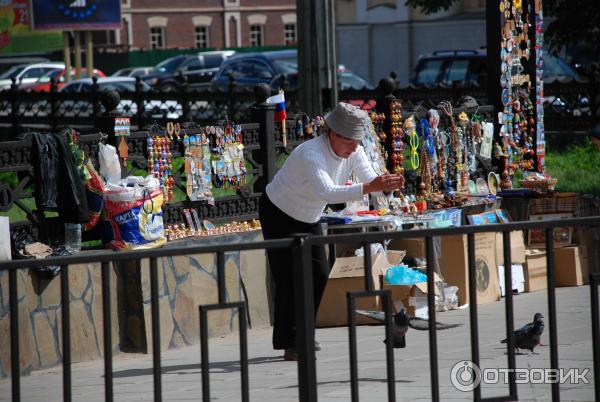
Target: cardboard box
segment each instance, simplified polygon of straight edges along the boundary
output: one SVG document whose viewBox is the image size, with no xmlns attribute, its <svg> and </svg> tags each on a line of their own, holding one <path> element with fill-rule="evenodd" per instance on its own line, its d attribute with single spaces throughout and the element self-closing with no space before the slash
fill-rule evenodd
<svg viewBox="0 0 600 402">
<path fill-rule="evenodd" d="M 467 238 L 465 234 L 455 236 L 441 236 L 441 255 L 440 262 L 441 272 L 445 282 L 458 287 L 459 306 L 469 303 L 468 272 L 468 261 Z M 475 246 L 477 289 L 477 304 L 489 303 L 500 299 L 500 291 L 496 259 L 496 233 L 480 233 L 475 235 Z"/>
<path fill-rule="evenodd" d="M 524 293 L 525 289 L 524 269 L 522 264 L 513 264 L 511 272 L 512 285 L 512 289 L 513 293 Z M 501 291 L 501 297 L 504 297 L 506 295 L 505 286 L 505 281 L 504 276 L 505 274 L 503 265 L 499 265 L 498 268 L 499 283 Z"/>
<path fill-rule="evenodd" d="M 527 250 L 526 261 L 524 268 L 525 292 L 531 292 L 539 290 L 547 289 L 547 264 L 545 251 L 535 250 Z"/>
<path fill-rule="evenodd" d="M 562 247 L 572 244 L 573 227 L 558 227 L 554 229 L 554 247 Z M 528 233 L 528 243 L 527 241 L 528 247 L 545 248 L 545 229 L 530 229 Z M 572 213 L 560 213 L 556 214 L 548 214 L 530 215 L 529 219 L 533 221 L 538 220 L 553 220 L 570 218 L 574 217 Z"/>
<path fill-rule="evenodd" d="M 316 319 L 316 327 L 340 326 L 347 325 L 347 293 L 357 291 L 365 291 L 364 272 L 364 257 L 360 256 L 337 258 L 331 270 L 318 311 Z M 385 255 L 382 252 L 372 256 L 372 272 L 374 288 L 376 290 L 381 289 L 381 274 L 382 270 L 390 266 Z M 356 299 L 356 309 L 377 310 L 379 305 L 378 297 L 364 297 Z M 373 324 L 372 320 L 364 316 L 356 314 L 356 324 Z"/>
<path fill-rule="evenodd" d="M 510 233 L 511 263 L 525 263 L 525 245 L 523 233 L 522 231 L 514 231 Z M 496 233 L 496 260 L 498 265 L 504 265 L 503 244 L 503 233 Z"/>
<path fill-rule="evenodd" d="M 422 318 L 426 318 L 427 314 L 427 308 L 420 312 L 416 310 L 422 306 L 415 304 L 415 298 L 426 298 L 428 293 L 427 290 L 427 282 L 421 282 L 411 285 L 391 285 L 385 282 L 385 272 L 388 268 L 383 268 L 382 275 L 383 289 L 390 289 L 392 297 L 393 312 L 398 312 L 394 301 L 401 301 L 404 306 L 407 313 L 413 316 L 419 316 Z M 440 296 L 440 290 L 438 284 L 442 282 L 441 278 L 436 274 L 434 272 L 435 290 L 435 295 Z M 380 305 L 379 310 L 384 311 L 383 299 L 380 299 Z"/>
<path fill-rule="evenodd" d="M 392 265 L 399 265 L 403 262 L 402 261 L 406 255 L 406 251 L 394 250 L 389 250 L 388 248 L 387 254 L 387 258 L 388 262 Z M 381 273 L 385 275 L 385 272 Z"/>
<path fill-rule="evenodd" d="M 388 250 L 402 250 L 406 251 L 406 256 L 410 258 L 419 258 L 426 259 L 426 243 L 424 238 L 407 238 L 405 239 L 399 239 L 393 240 L 387 245 Z"/>
<path fill-rule="evenodd" d="M 580 286 L 587 282 L 585 279 L 589 275 L 583 270 L 587 270 L 587 262 L 584 254 L 579 246 L 573 246 L 571 247 L 558 248 L 554 250 L 554 260 L 555 270 L 556 286 Z"/>
<path fill-rule="evenodd" d="M 578 227 L 574 229 L 573 239 L 574 243 L 578 245 L 582 248 L 582 253 L 586 262 L 586 266 L 583 271 L 585 275 L 584 280 L 586 284 L 589 280 L 589 272 L 600 272 L 600 228 L 586 228 Z"/>
</svg>

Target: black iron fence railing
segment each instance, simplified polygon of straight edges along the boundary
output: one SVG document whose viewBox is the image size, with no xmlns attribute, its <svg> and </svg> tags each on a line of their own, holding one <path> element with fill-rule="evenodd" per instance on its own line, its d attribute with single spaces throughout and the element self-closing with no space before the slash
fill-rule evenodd
<svg viewBox="0 0 600 402">
<path fill-rule="evenodd" d="M 475 234 L 487 232 L 502 232 L 504 261 L 511 261 L 510 237 L 513 230 L 545 229 L 547 261 L 548 324 L 550 337 L 550 368 L 557 370 L 559 366 L 555 283 L 554 244 L 553 229 L 557 227 L 573 227 L 600 228 L 600 216 L 582 218 L 449 228 L 388 232 L 375 232 L 326 236 L 298 235 L 294 238 L 223 245 L 181 247 L 123 252 L 100 252 L 40 260 L 0 262 L 0 271 L 9 271 L 11 373 L 13 402 L 21 401 L 19 358 L 19 336 L 17 271 L 40 266 L 61 265 L 61 286 L 63 393 L 65 401 L 70 401 L 72 396 L 70 340 L 71 324 L 69 306 L 69 268 L 72 264 L 101 262 L 104 338 L 105 400 L 114 401 L 112 382 L 112 364 L 109 279 L 108 268 L 110 263 L 131 259 L 150 259 L 151 303 L 154 401 L 162 401 L 161 368 L 160 320 L 158 302 L 157 258 L 178 255 L 215 253 L 221 261 L 224 252 L 265 249 L 289 249 L 294 261 L 293 267 L 296 284 L 295 295 L 298 360 L 299 401 L 318 401 L 314 343 L 315 315 L 313 303 L 311 246 L 337 243 L 362 243 L 364 251 L 364 278 L 370 278 L 372 267 L 370 244 L 392 239 L 422 238 L 426 240 L 429 322 L 429 353 L 431 376 L 431 400 L 439 401 L 439 366 L 437 346 L 433 259 L 433 236 L 467 235 L 469 283 L 470 294 L 471 358 L 474 364 L 479 364 L 479 350 L 475 255 Z M 392 318 L 389 290 L 375 291 L 372 282 L 366 279 L 364 291 L 348 294 L 349 314 L 350 364 L 352 401 L 358 401 L 358 378 L 356 374 L 356 334 L 353 319 L 355 299 L 370 295 L 381 295 L 385 298 L 386 332 L 390 340 Z M 598 297 L 599 276 L 597 260 L 592 260 L 590 280 L 591 296 L 593 357 L 596 400 L 600 400 L 600 359 L 597 341 L 600 331 Z M 507 343 L 507 363 L 510 370 L 516 368 L 513 329 L 513 292 L 505 292 L 505 316 Z M 223 289 L 225 279 L 224 264 L 217 264 L 218 273 L 219 303 L 200 307 L 201 321 L 208 310 L 224 308 L 243 309 L 243 306 L 227 300 Z M 244 313 L 239 313 L 243 400 L 248 400 L 248 365 Z M 206 342 L 206 327 L 201 331 L 203 400 L 210 401 L 208 349 Z M 388 401 L 394 401 L 396 396 L 393 351 L 389 342 L 386 350 Z M 514 375 L 509 375 L 508 395 L 487 400 L 518 400 L 517 386 Z M 552 386 L 552 401 L 560 401 L 560 386 L 556 381 Z M 504 275 L 506 289 L 512 289 L 512 272 L 507 268 Z M 473 388 L 473 399 L 481 401 L 481 383 Z M 590 255 L 597 255 L 593 249 Z"/>
<path fill-rule="evenodd" d="M 251 108 L 255 101 L 253 88 L 244 87 L 232 80 L 227 91 L 214 91 L 209 88 L 191 88 L 184 82 L 176 91 L 162 92 L 148 89 L 138 80 L 133 91 L 119 91 L 121 98 L 116 110 L 120 113 L 132 116 L 132 125 L 141 128 L 155 122 L 163 124 L 167 121 L 191 121 L 201 124 L 213 124 L 226 118 L 246 122 L 251 121 Z M 9 139 L 24 129 L 57 129 L 66 125 L 88 132 L 94 132 L 94 119 L 106 111 L 102 87 L 95 82 L 90 91 L 77 93 L 57 91 L 56 85 L 52 85 L 49 93 L 24 92 L 14 83 L 11 88 L 0 93 L 0 127 L 10 128 L 3 135 L 3 139 Z M 598 83 L 554 82 L 545 85 L 543 102 L 545 111 L 546 132 L 586 132 L 599 120 L 600 108 Z M 409 108 L 418 106 L 435 107 L 442 99 L 456 103 L 464 96 L 472 96 L 480 105 L 491 104 L 487 97 L 486 88 L 478 86 L 409 86 L 401 88 L 391 88 L 393 95 Z M 348 89 L 339 91 L 339 100 L 349 102 L 370 110 L 376 107 L 377 99 L 385 95 L 381 88 L 373 89 Z M 287 88 L 286 101 L 288 110 L 293 113 L 300 112 L 297 90 Z"/>
</svg>

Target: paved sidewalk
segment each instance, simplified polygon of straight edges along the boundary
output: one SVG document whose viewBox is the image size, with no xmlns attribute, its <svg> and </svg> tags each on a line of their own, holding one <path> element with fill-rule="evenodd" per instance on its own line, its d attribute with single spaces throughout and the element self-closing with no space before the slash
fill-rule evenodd
<svg viewBox="0 0 600 402">
<path fill-rule="evenodd" d="M 588 384 L 561 384 L 561 401 L 594 401 L 589 287 L 558 288 L 557 293 L 559 359 L 561 368 L 590 368 L 587 374 Z M 249 330 L 248 338 L 250 399 L 254 401 L 298 401 L 297 364 L 283 361 L 280 354 L 270 348 L 270 328 Z M 317 353 L 318 401 L 350 401 L 348 345 L 348 333 L 346 328 L 318 329 L 316 338 L 323 344 L 323 351 Z M 407 349 L 395 349 L 396 397 L 398 401 L 431 400 L 427 333 L 410 330 L 407 336 Z M 468 321 L 469 309 L 438 313 L 438 320 L 447 323 L 465 322 L 463 327 L 438 332 L 439 379 L 441 400 L 472 400 L 472 394 L 459 392 L 450 384 L 450 369 L 456 362 L 471 358 Z M 162 352 L 163 379 L 163 401 L 201 401 L 201 385 L 199 345 Z M 357 329 L 359 366 L 360 396 L 363 401 L 387 401 L 387 393 L 383 326 L 362 326 Z M 239 351 L 237 335 L 232 335 L 210 340 L 211 378 L 211 394 L 213 400 L 240 401 Z M 115 401 L 149 401 L 153 399 L 152 376 L 152 355 L 118 354 L 114 359 L 114 379 Z M 507 367 L 505 350 L 499 342 L 505 336 L 504 319 L 504 298 L 501 302 L 479 306 L 480 354 L 482 367 Z M 21 379 L 22 401 L 45 402 L 62 400 L 62 386 L 61 367 L 39 371 Z M 104 401 L 103 386 L 103 361 L 95 361 L 73 365 L 73 401 Z M 532 319 L 534 312 L 541 312 L 546 318 L 546 330 L 542 339 L 545 344 L 549 344 L 547 304 L 547 292 L 540 291 L 515 296 L 515 328 L 519 327 Z M 518 387 L 519 400 L 532 401 L 551 401 L 550 385 L 525 384 Z M 549 368 L 549 347 L 539 347 L 539 355 L 517 355 L 517 368 Z M 483 397 L 508 395 L 508 385 L 496 385 L 484 384 Z M 10 379 L 2 379 L 0 383 L 0 401 L 10 401 Z"/>
</svg>

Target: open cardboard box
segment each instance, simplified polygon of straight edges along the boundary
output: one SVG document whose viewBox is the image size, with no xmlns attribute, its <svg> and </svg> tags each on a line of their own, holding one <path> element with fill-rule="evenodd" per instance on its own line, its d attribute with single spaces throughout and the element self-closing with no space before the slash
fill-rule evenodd
<svg viewBox="0 0 600 402">
<path fill-rule="evenodd" d="M 447 284 L 457 286 L 459 305 L 469 304 L 468 258 L 467 241 L 467 235 L 441 236 L 441 252 L 440 264 L 442 276 Z M 489 303 L 500 299 L 500 291 L 496 258 L 496 233 L 477 233 L 475 237 L 475 257 L 477 296 L 478 304 Z"/>
<path fill-rule="evenodd" d="M 321 300 L 316 319 L 316 327 L 340 326 L 347 325 L 347 292 L 365 291 L 364 266 L 364 256 L 359 256 L 337 258 L 332 268 Z M 372 256 L 372 274 L 374 290 L 381 290 L 381 273 L 391 265 L 383 252 Z M 356 298 L 356 309 L 378 310 L 379 302 L 379 296 Z M 360 324 L 374 324 L 373 319 L 357 314 L 355 323 Z"/>
<path fill-rule="evenodd" d="M 428 293 L 427 282 L 421 282 L 411 285 L 392 285 L 385 282 L 385 272 L 388 268 L 383 268 L 382 275 L 383 289 L 390 289 L 392 297 L 392 309 L 394 313 L 398 312 L 396 308 L 395 301 L 401 301 L 404 306 L 407 313 L 413 316 L 427 316 L 427 308 L 423 315 L 416 311 L 418 307 L 414 302 L 415 298 L 420 297 L 426 298 Z M 440 295 L 440 289 L 438 285 L 443 281 L 438 275 L 434 273 L 434 283 L 435 295 L 439 297 Z M 380 305 L 379 310 L 384 311 L 384 298 L 379 298 Z"/>
</svg>

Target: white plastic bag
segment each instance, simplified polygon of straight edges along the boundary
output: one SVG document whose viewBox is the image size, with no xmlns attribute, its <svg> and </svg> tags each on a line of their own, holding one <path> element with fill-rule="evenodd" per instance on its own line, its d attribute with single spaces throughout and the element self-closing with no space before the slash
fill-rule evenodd
<svg viewBox="0 0 600 402">
<path fill-rule="evenodd" d="M 100 173 L 103 178 L 109 183 L 118 183 L 121 179 L 121 169 L 119 159 L 116 148 L 114 146 L 101 144 L 100 142 L 99 147 L 99 152 L 98 156 L 100 168 Z"/>
</svg>

